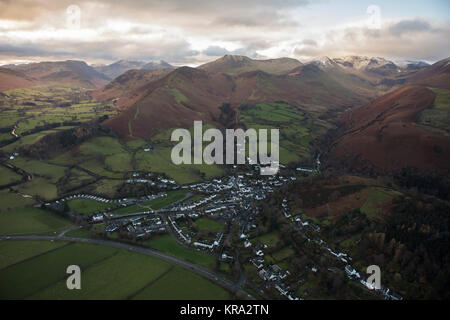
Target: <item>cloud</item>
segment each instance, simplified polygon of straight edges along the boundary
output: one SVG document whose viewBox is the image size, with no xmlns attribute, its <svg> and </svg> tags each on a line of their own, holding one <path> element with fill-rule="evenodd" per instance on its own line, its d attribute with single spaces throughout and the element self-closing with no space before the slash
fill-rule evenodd
<svg viewBox="0 0 450 320">
<path fill-rule="evenodd" d="M 403 20 L 390 26 L 389 29 L 390 33 L 396 36 L 402 36 L 402 35 L 407 33 L 411 34 L 423 32 L 427 32 L 433 30 L 429 22 L 418 19 L 413 19 L 415 20 Z"/>
<path fill-rule="evenodd" d="M 316 41 L 312 39 L 306 39 L 302 41 L 302 44 L 308 46 L 317 47 L 318 45 Z"/>
<path fill-rule="evenodd" d="M 365 26 L 353 26 L 340 29 L 336 29 L 330 30 L 320 37 L 320 41 L 316 41 L 317 45 L 308 45 L 303 41 L 294 45 L 294 54 L 298 57 L 305 57 L 323 56 L 338 57 L 348 55 L 380 56 L 392 59 L 421 59 L 430 61 L 434 61 L 446 58 L 450 49 L 450 41 L 442 41 L 450 38 L 450 23 L 446 22 L 442 24 L 435 24 L 431 21 L 403 19 L 402 20 L 388 21 L 379 29 L 370 29 Z"/>
<path fill-rule="evenodd" d="M 368 29 L 365 22 L 356 17 L 352 20 L 340 21 L 339 17 L 342 13 L 327 8 L 332 5 L 326 1 L 280 0 L 231 0 L 227 1 L 205 0 L 80 0 L 75 2 L 71 0 L 0 0 L 0 64 L 21 57 L 33 60 L 47 60 L 64 57 L 99 62 L 110 62 L 121 59 L 137 59 L 142 60 L 161 59 L 177 64 L 195 65 L 226 54 L 245 55 L 256 58 L 264 56 L 270 58 L 289 56 L 305 60 L 316 56 L 337 56 L 347 54 L 362 54 L 372 56 L 398 57 L 414 59 L 437 59 L 446 57 L 449 51 L 449 22 L 421 17 L 419 10 L 416 16 L 401 19 L 383 20 L 381 29 Z M 80 30 L 68 28 L 66 8 L 75 3 L 81 8 Z"/>
</svg>

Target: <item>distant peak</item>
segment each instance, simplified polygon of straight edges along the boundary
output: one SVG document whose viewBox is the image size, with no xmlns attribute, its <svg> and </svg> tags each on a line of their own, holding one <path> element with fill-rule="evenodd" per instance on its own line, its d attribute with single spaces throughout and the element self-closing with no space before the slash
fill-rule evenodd
<svg viewBox="0 0 450 320">
<path fill-rule="evenodd" d="M 238 61 L 248 61 L 253 60 L 245 56 L 239 55 L 232 55 L 226 54 L 228 55 L 224 55 L 221 59 L 225 60 Z"/>
</svg>

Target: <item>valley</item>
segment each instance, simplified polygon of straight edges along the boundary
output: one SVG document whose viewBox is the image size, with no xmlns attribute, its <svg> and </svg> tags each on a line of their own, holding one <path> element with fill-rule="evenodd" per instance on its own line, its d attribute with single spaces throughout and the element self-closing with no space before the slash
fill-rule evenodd
<svg viewBox="0 0 450 320">
<path fill-rule="evenodd" d="M 120 61 L 115 65 L 94 68 L 78 61 L 38 63 L 11 68 L 10 75 L 28 77 L 22 82 L 0 81 L 0 254 L 2 258 L 0 273 L 2 299 L 373 299 L 410 299 L 441 298 L 448 294 L 439 283 L 448 278 L 448 235 L 450 206 L 448 202 L 450 143 L 448 132 L 449 104 L 448 59 L 410 71 L 381 58 L 352 57 L 317 60 L 306 64 L 294 59 L 254 60 L 246 57 L 228 55 L 199 67 L 175 67 L 162 61 L 149 64 Z M 279 129 L 280 172 L 274 176 L 259 176 L 259 164 L 225 165 L 175 165 L 171 159 L 171 132 L 178 127 L 193 131 L 194 120 L 203 120 L 203 129 Z M 65 287 L 65 264 L 75 255 L 85 275 L 86 291 L 68 291 Z M 367 282 L 367 266 L 377 264 L 382 270 L 382 288 L 376 289 Z M 32 270 L 24 280 L 18 276 L 26 270 Z M 37 278 L 30 287 L 26 281 Z"/>
</svg>

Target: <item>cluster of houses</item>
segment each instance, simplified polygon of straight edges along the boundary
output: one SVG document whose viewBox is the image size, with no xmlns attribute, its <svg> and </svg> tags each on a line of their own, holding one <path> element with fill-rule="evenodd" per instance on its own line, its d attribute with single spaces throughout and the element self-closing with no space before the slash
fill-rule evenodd
<svg viewBox="0 0 450 320">
<path fill-rule="evenodd" d="M 77 199 L 86 199 L 108 204 L 118 204 L 121 206 L 126 206 L 134 204 L 140 202 L 152 200 L 158 198 L 167 196 L 167 193 L 163 192 L 161 193 L 148 195 L 137 198 L 130 198 L 112 199 L 108 199 L 98 196 L 87 194 L 80 194 L 70 195 L 53 202 L 58 204 L 64 202 L 66 202 Z M 46 203 L 45 206 L 50 206 L 52 203 Z"/>
<path fill-rule="evenodd" d="M 290 219 L 294 223 L 298 230 L 302 230 L 308 241 L 312 241 L 323 248 L 326 251 L 340 261 L 345 264 L 344 270 L 348 278 L 358 282 L 368 289 L 376 291 L 384 296 L 385 299 L 390 300 L 400 300 L 403 298 L 397 294 L 393 292 L 388 288 L 376 289 L 374 284 L 367 282 L 367 280 L 361 277 L 360 273 L 357 272 L 352 266 L 348 264 L 352 259 L 348 254 L 340 252 L 335 252 L 334 250 L 327 246 L 326 242 L 316 236 L 311 239 L 307 232 L 316 232 L 320 230 L 320 227 L 314 224 L 307 221 L 302 221 L 298 215 Z M 317 270 L 314 266 L 310 271 L 317 272 Z M 283 208 L 285 208 L 286 198 L 283 201 Z"/>
<path fill-rule="evenodd" d="M 206 239 L 193 241 L 192 237 L 196 237 L 194 232 L 183 231 L 183 229 L 178 226 L 176 220 L 180 218 L 187 218 L 185 217 L 195 218 L 199 217 L 202 213 L 194 213 L 192 212 L 188 214 L 182 213 L 173 214 L 168 216 L 169 226 L 174 230 L 178 240 L 182 242 L 186 245 L 191 246 L 199 250 L 213 251 L 219 248 L 220 245 L 223 241 L 224 233 L 220 232 L 217 233 L 214 239 L 204 240 Z"/>
<path fill-rule="evenodd" d="M 158 175 L 154 175 L 153 173 L 143 173 L 133 172 L 132 177 L 126 180 L 126 183 L 136 184 L 137 183 L 144 183 L 149 185 L 158 187 L 160 189 L 178 189 L 179 187 L 175 180 L 169 178 L 165 178 Z"/>
<path fill-rule="evenodd" d="M 196 247 L 212 251 L 220 245 L 223 239 L 223 235 L 225 235 L 221 232 L 219 232 L 218 234 L 217 232 L 216 238 L 211 242 L 210 243 L 206 241 L 196 241 L 192 244 Z"/>
<path fill-rule="evenodd" d="M 136 238 L 140 238 L 148 234 L 159 231 L 165 231 L 167 223 L 157 216 L 150 217 L 144 216 L 146 217 L 139 217 L 131 219 L 127 224 L 127 231 L 131 233 L 136 234 Z"/>
<path fill-rule="evenodd" d="M 9 156 L 9 160 L 13 160 L 19 156 L 19 153 L 16 152 L 14 153 Z"/>
<path fill-rule="evenodd" d="M 182 204 L 177 208 L 181 211 L 186 211 L 195 209 L 207 203 L 217 197 L 217 194 L 213 194 L 198 201 L 190 204 L 188 205 L 182 205 Z"/>
<path fill-rule="evenodd" d="M 282 202 L 283 213 L 286 218 L 290 218 L 291 216 L 290 210 L 289 209 L 288 202 L 286 198 L 284 198 Z"/>
<path fill-rule="evenodd" d="M 181 188 L 202 193 L 208 195 L 194 203 L 179 203 L 157 211 L 150 210 L 141 212 L 142 216 L 132 215 L 120 217 L 109 214 L 110 208 L 93 214 L 91 218 L 94 223 L 105 223 L 105 231 L 114 232 L 123 227 L 138 238 L 150 233 L 172 229 L 179 241 L 198 250 L 217 251 L 221 252 L 218 258 L 224 261 L 229 261 L 234 258 L 219 248 L 225 237 L 224 233 L 220 232 L 216 234 L 215 238 L 196 240 L 195 233 L 184 226 L 180 227 L 177 223 L 177 219 L 188 218 L 195 219 L 203 215 L 209 216 L 238 224 L 239 236 L 244 243 L 245 249 L 253 246 L 248 238 L 251 231 L 257 228 L 257 222 L 255 218 L 257 212 L 254 208 L 254 201 L 259 201 L 263 199 L 276 188 L 295 180 L 295 176 L 285 177 L 279 175 L 263 177 L 250 171 L 240 175 L 232 175 L 211 181 L 182 186 Z M 309 231 L 314 233 L 320 230 L 319 226 L 307 221 L 303 221 L 299 215 L 292 217 L 287 198 L 282 200 L 282 208 L 284 216 L 292 221 L 298 230 L 302 230 L 309 241 L 313 241 L 320 245 L 329 253 L 345 264 L 345 272 L 349 278 L 358 281 L 369 289 L 373 290 L 367 282 L 361 278 L 360 274 L 347 263 L 352 260 L 347 254 L 335 251 L 328 247 L 324 241 L 316 236 L 309 237 Z M 281 296 L 291 300 L 299 300 L 282 281 L 289 275 L 289 271 L 285 271 L 275 264 L 266 265 L 264 257 L 264 246 L 258 245 L 253 249 L 254 256 L 249 261 L 257 268 L 259 277 L 265 282 L 277 290 Z M 82 198 L 115 205 L 111 208 L 127 206 L 166 196 L 166 192 L 159 194 L 130 199 L 126 198 L 113 200 L 86 194 L 73 195 L 57 200 L 53 204 L 58 204 L 75 199 Z M 169 179 L 151 174 L 142 174 L 135 172 L 127 183 L 147 183 L 153 186 L 179 188 L 174 179 Z M 385 287 L 381 291 L 386 299 L 402 299 Z M 296 171 L 315 173 L 318 169 L 297 168 Z M 167 213 L 167 222 L 161 218 L 161 213 Z M 317 268 L 312 266 L 310 271 L 317 272 Z M 259 170 L 256 165 L 254 169 Z"/>
<path fill-rule="evenodd" d="M 290 291 L 290 287 L 283 282 L 286 277 L 290 275 L 289 270 L 282 270 L 278 265 L 274 264 L 265 265 L 264 249 L 268 247 L 264 245 L 260 245 L 253 249 L 253 253 L 256 255 L 249 260 L 258 270 L 258 276 L 267 284 L 274 287 L 278 291 L 280 295 L 285 297 L 290 300 L 299 300 L 299 298 Z M 248 239 L 245 239 L 245 244 L 243 245 L 250 248 L 251 245 Z"/>
<path fill-rule="evenodd" d="M 169 215 L 168 219 L 171 226 L 175 231 L 177 235 L 184 243 L 189 244 L 191 243 L 191 239 L 190 235 L 184 233 L 182 229 L 178 227 L 175 221 Z"/>
</svg>

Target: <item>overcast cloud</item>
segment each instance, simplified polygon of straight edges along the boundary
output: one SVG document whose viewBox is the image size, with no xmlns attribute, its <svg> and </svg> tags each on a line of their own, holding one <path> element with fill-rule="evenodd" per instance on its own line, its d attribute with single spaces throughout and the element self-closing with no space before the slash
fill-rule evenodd
<svg viewBox="0 0 450 320">
<path fill-rule="evenodd" d="M 296 0 L 230 0 L 226 1 L 182 0 L 133 0 L 129 1 L 109 0 L 54 1 L 42 0 L 0 0 L 0 64 L 48 60 L 81 59 L 93 63 L 108 63 L 119 59 L 152 60 L 162 59 L 178 65 L 196 65 L 212 60 L 225 54 L 240 54 L 255 58 L 275 58 L 285 56 L 306 60 L 319 56 L 335 57 L 352 54 L 372 56 L 381 56 L 392 59 L 420 59 L 432 62 L 446 57 L 450 51 L 450 20 L 439 11 L 448 12 L 449 7 L 447 1 L 408 2 L 408 10 L 394 7 L 387 1 L 378 1 L 381 13 L 379 26 L 370 25 L 366 1 L 357 1 L 350 7 L 347 1 L 338 2 L 331 0 L 308 1 Z M 79 29 L 76 21 L 76 10 L 68 15 L 67 8 L 75 3 L 80 9 Z"/>
</svg>

